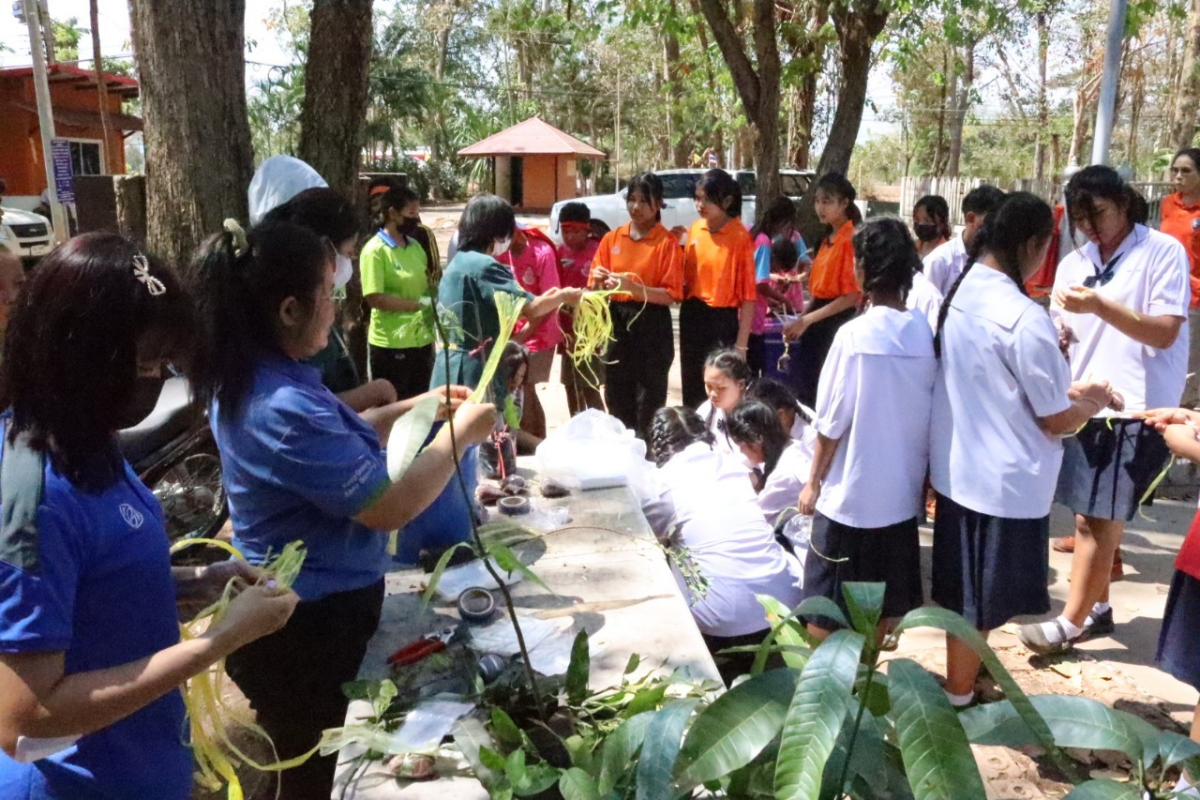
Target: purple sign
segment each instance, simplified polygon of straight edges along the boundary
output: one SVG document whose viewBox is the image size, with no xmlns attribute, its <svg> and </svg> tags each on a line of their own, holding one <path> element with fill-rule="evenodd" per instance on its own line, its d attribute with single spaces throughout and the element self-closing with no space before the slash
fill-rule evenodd
<svg viewBox="0 0 1200 800">
<path fill-rule="evenodd" d="M 70 142 L 66 139 L 54 138 L 51 142 L 51 153 L 57 199 L 61 203 L 74 203 L 73 176 Z"/>
</svg>

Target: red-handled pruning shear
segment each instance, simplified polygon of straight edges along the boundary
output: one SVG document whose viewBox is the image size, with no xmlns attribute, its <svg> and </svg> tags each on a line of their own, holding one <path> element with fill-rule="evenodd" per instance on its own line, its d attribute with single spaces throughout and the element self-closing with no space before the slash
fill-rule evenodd
<svg viewBox="0 0 1200 800">
<path fill-rule="evenodd" d="M 432 654 L 446 649 L 455 632 L 455 628 L 449 627 L 439 631 L 432 632 L 406 645 L 392 654 L 387 660 L 388 665 L 405 666 L 418 662 Z"/>
</svg>

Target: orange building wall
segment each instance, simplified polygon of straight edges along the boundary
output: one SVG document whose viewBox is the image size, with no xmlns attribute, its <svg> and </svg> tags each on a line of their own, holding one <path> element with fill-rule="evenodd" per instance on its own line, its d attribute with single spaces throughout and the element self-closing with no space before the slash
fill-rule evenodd
<svg viewBox="0 0 1200 800">
<path fill-rule="evenodd" d="M 523 209 L 549 209 L 556 201 L 577 197 L 576 182 L 570 166 L 574 161 L 573 157 L 560 155 L 528 155 L 523 158 Z"/>
<path fill-rule="evenodd" d="M 0 177 L 7 179 L 9 195 L 40 195 L 46 187 L 45 168 L 43 163 L 39 124 L 35 113 L 13 106 L 14 102 L 36 105 L 35 91 L 31 77 L 23 76 L 0 80 Z M 95 90 L 77 90 L 74 85 L 50 82 L 52 107 L 98 112 L 99 99 Z M 105 173 L 122 175 L 125 171 L 124 140 L 120 132 L 110 129 L 104 160 Z M 56 135 L 62 138 L 104 141 L 103 128 L 71 126 L 56 121 Z M 121 113 L 121 98 L 110 93 L 108 105 L 111 113 Z"/>
</svg>

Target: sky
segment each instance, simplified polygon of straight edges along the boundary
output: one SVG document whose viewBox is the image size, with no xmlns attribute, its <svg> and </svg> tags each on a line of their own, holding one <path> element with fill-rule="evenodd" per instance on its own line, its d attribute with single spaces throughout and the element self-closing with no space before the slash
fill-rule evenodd
<svg viewBox="0 0 1200 800">
<path fill-rule="evenodd" d="M 128 0 L 99 0 L 99 27 L 102 55 L 107 57 L 129 56 L 132 51 Z M 246 38 L 257 42 L 256 48 L 248 57 L 255 61 L 271 64 L 283 64 L 289 61 L 280 48 L 274 34 L 266 29 L 264 22 L 271 8 L 278 4 L 278 0 L 247 0 L 246 23 Z M 31 60 L 27 30 L 11 13 L 11 2 L 0 4 L 0 42 L 11 52 L 0 52 L 0 66 L 14 66 L 29 65 Z M 51 17 L 59 21 L 75 17 L 80 27 L 90 28 L 89 0 L 47 0 Z M 81 57 L 91 57 L 90 38 L 81 42 Z"/>
</svg>

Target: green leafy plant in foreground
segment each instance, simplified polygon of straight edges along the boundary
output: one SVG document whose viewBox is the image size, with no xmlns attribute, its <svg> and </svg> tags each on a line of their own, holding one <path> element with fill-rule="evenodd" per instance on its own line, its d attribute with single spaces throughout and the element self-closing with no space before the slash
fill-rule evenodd
<svg viewBox="0 0 1200 800">
<path fill-rule="evenodd" d="M 638 667 L 636 655 L 618 687 L 594 693 L 587 687 L 586 633 L 581 633 L 550 725 L 526 724 L 495 708 L 488 725 L 473 724 L 455 738 L 493 798 L 560 797 L 570 800 L 669 800 L 693 796 L 697 790 L 733 798 L 823 799 L 828 798 L 937 800 L 985 797 L 984 785 L 970 745 L 1035 746 L 1076 786 L 1067 798 L 1117 800 L 1170 797 L 1168 772 L 1184 766 L 1200 772 L 1200 745 L 1175 732 L 1158 730 L 1136 716 L 1083 697 L 1026 696 L 976 631 L 958 615 L 938 608 L 921 608 L 906 615 L 882 641 L 875 633 L 882 606 L 883 584 L 846 584 L 847 614 L 826 598 L 809 598 L 790 611 L 771 598 L 760 597 L 772 622 L 771 634 L 757 650 L 759 658 L 753 673 L 719 697 L 678 674 L 631 680 Z M 942 629 L 973 646 L 1007 699 L 961 712 L 954 711 L 934 676 L 913 660 L 898 657 L 881 664 L 881 652 L 906 631 L 917 627 Z M 1088 780 L 1061 747 L 1119 751 L 1131 758 L 1130 780 Z M 846 626 L 818 645 L 812 641 L 799 618 L 815 615 L 829 617 Z M 772 651 L 784 657 L 786 668 L 762 669 Z"/>
</svg>

